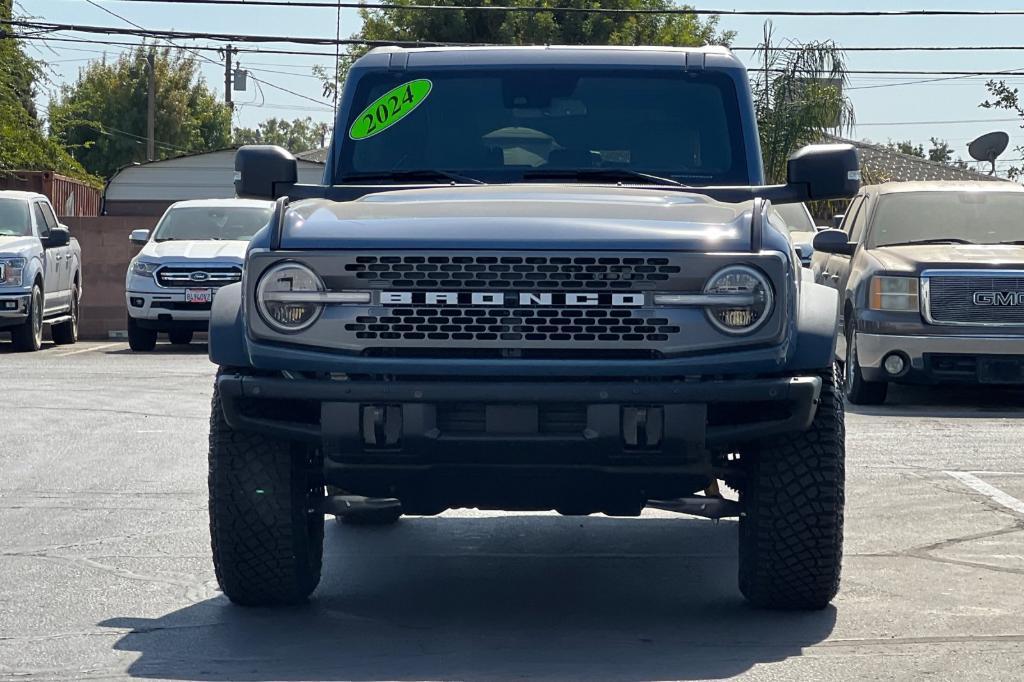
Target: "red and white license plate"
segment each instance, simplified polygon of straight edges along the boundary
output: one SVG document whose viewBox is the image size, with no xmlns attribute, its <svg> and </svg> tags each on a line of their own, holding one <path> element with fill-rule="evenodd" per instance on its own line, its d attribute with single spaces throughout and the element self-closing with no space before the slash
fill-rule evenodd
<svg viewBox="0 0 1024 682">
<path fill-rule="evenodd" d="M 213 295 L 211 289 L 207 288 L 208 289 L 186 289 L 185 294 L 185 302 L 198 304 L 211 303 Z"/>
</svg>

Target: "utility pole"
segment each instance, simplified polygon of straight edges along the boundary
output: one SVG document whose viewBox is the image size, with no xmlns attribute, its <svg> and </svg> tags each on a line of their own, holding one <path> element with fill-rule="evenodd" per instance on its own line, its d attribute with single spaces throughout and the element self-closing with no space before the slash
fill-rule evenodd
<svg viewBox="0 0 1024 682">
<path fill-rule="evenodd" d="M 146 58 L 148 66 L 148 92 L 147 115 L 147 160 L 151 161 L 155 160 L 155 88 L 156 83 L 155 68 L 155 60 L 153 51 L 149 51 Z"/>
<path fill-rule="evenodd" d="M 234 104 L 232 100 L 232 55 L 238 51 L 233 48 L 231 44 L 227 44 L 225 51 L 225 103 L 232 112 L 234 108 Z"/>
</svg>

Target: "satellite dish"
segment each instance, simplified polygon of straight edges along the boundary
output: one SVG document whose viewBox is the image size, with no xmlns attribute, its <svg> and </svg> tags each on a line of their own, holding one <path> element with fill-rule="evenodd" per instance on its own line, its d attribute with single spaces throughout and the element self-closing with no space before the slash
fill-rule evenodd
<svg viewBox="0 0 1024 682">
<path fill-rule="evenodd" d="M 968 152 L 973 159 L 980 161 L 987 161 L 991 163 L 990 175 L 995 174 L 995 161 L 1006 149 L 1009 143 L 1009 135 L 1002 131 L 995 131 L 981 136 L 969 143 L 968 148 Z"/>
</svg>

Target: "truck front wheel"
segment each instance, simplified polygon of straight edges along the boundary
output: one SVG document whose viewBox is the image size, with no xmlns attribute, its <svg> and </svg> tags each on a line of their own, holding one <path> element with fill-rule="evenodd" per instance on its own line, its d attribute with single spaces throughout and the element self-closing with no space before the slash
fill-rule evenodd
<svg viewBox="0 0 1024 682">
<path fill-rule="evenodd" d="M 755 605 L 774 609 L 820 609 L 826 607 L 838 592 L 841 568 L 845 490 L 845 440 L 844 407 L 837 368 L 823 373 L 821 394 L 815 417 L 809 429 L 801 433 L 789 434 L 741 452 L 746 474 L 740 497 L 744 509 L 739 524 L 739 584 L 741 592 Z"/>
<path fill-rule="evenodd" d="M 151 351 L 155 348 L 158 334 L 156 330 L 142 328 L 137 323 L 134 318 L 128 315 L 127 322 L 127 330 L 129 345 L 132 351 L 141 352 L 146 352 Z"/>
<path fill-rule="evenodd" d="M 213 396 L 209 443 L 209 508 L 212 551 L 216 576 L 221 589 L 233 603 L 248 606 L 268 606 L 294 604 L 304 601 L 320 582 L 324 527 L 322 469 L 312 448 L 260 434 L 233 430 L 225 421 L 217 389 Z"/>
</svg>

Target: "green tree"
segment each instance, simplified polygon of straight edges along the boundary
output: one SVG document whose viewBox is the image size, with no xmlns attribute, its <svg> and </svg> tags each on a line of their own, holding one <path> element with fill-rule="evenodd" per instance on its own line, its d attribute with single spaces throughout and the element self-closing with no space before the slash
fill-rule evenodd
<svg viewBox="0 0 1024 682">
<path fill-rule="evenodd" d="M 537 12 L 454 10 L 446 11 L 425 11 L 401 7 L 378 9 L 368 6 L 360 11 L 363 22 L 360 32 L 351 37 L 360 40 L 392 42 L 409 41 L 533 45 L 554 44 L 579 45 L 656 45 L 697 46 L 711 44 L 728 45 L 734 37 L 734 32 L 718 30 L 719 17 L 713 16 L 703 19 L 691 14 L 600 14 L 560 12 L 559 8 L 579 8 L 598 7 L 606 9 L 645 10 L 665 10 L 679 7 L 671 0 L 608 0 L 598 3 L 591 0 L 446 0 L 394 0 L 390 5 L 492 6 L 545 7 L 551 11 Z M 334 87 L 333 75 L 323 68 L 313 70 L 324 82 L 325 94 L 330 95 Z M 340 70 L 339 79 L 341 83 L 348 63 L 369 49 L 361 46 L 349 52 Z"/>
<path fill-rule="evenodd" d="M 38 117 L 34 101 L 37 82 L 41 76 L 40 64 L 26 56 L 17 40 L 11 37 L 7 26 L 0 23 L 0 174 L 16 170 L 50 170 L 98 184 L 98 179 L 91 177 L 58 143 L 47 136 Z M 0 0 L 0 19 L 10 20 L 13 16 L 11 0 Z"/>
<path fill-rule="evenodd" d="M 305 118 L 297 118 L 290 122 L 284 119 L 270 118 L 260 123 L 254 128 L 237 128 L 234 133 L 234 141 L 235 145 L 254 144 L 265 144 L 282 146 L 292 152 L 300 152 L 325 147 L 330 131 L 329 123 L 315 122 L 310 116 Z"/>
<path fill-rule="evenodd" d="M 919 158 L 926 158 L 924 147 L 920 144 L 916 145 L 909 140 L 895 142 L 891 140 L 884 146 L 902 154 L 913 156 Z"/>
<path fill-rule="evenodd" d="M 784 182 L 786 177 L 786 163 L 789 156 L 801 147 L 821 141 L 827 134 L 851 128 L 854 120 L 853 106 L 843 93 L 847 82 L 845 55 L 833 41 L 805 42 L 787 41 L 778 46 L 773 46 L 771 27 L 767 24 L 765 39 L 758 51 L 758 62 L 764 65 L 764 71 L 752 83 L 767 182 Z"/>
<path fill-rule="evenodd" d="M 50 104 L 50 126 L 52 134 L 67 147 L 74 149 L 78 159 L 90 172 L 107 177 L 123 165 L 146 160 L 148 69 L 146 54 L 153 51 L 156 78 L 155 149 L 157 159 L 227 147 L 231 141 L 231 113 L 229 108 L 218 100 L 201 76 L 195 58 L 168 49 L 142 46 L 122 55 L 113 62 L 93 61 L 82 71 L 76 83 L 62 86 L 59 96 Z"/>
</svg>

